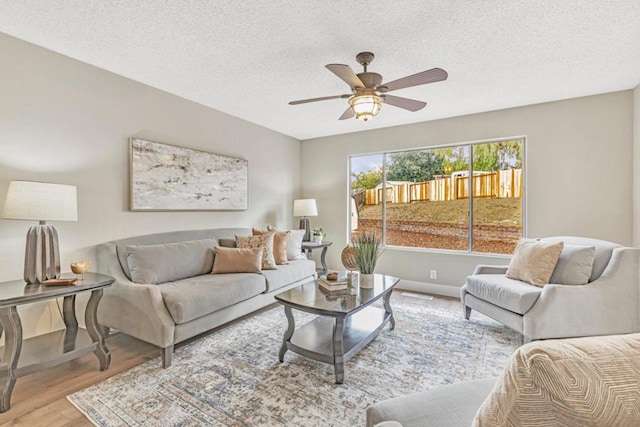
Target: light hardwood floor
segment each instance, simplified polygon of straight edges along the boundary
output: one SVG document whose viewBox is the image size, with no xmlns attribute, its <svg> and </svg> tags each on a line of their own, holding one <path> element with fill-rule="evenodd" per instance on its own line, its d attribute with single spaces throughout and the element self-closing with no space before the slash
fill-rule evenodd
<svg viewBox="0 0 640 427">
<path fill-rule="evenodd" d="M 111 352 L 111 364 L 108 370 L 100 372 L 97 358 L 92 353 L 53 368 L 32 374 L 18 379 L 11 400 L 11 409 L 0 416 L 0 426 L 46 426 L 50 427 L 61 426 L 94 426 L 66 398 L 66 396 L 157 357 L 157 363 L 160 368 L 160 350 L 152 345 L 122 334 L 114 334 L 108 339 L 107 344 Z M 408 298 L 417 303 L 455 310 L 461 310 L 459 299 L 435 296 L 433 300 L 419 299 L 404 296 L 402 290 L 396 290 L 392 297 L 392 301 Z M 275 304 L 258 312 L 274 308 L 280 308 Z M 277 355 L 277 349 L 274 349 L 274 361 Z M 189 340 L 181 345 L 193 341 Z"/>
</svg>

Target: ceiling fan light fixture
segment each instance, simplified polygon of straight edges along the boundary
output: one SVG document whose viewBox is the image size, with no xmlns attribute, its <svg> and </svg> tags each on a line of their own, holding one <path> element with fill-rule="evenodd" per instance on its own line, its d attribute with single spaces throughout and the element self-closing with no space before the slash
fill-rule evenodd
<svg viewBox="0 0 640 427">
<path fill-rule="evenodd" d="M 350 98 L 349 102 L 355 114 L 356 118 L 365 122 L 377 115 L 380 110 L 382 102 L 382 98 L 375 94 L 369 93 L 367 94 L 357 95 Z"/>
</svg>

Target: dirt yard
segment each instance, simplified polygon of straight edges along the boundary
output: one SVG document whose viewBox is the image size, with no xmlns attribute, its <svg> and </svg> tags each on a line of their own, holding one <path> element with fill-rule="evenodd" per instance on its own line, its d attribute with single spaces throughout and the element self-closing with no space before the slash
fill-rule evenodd
<svg viewBox="0 0 640 427">
<path fill-rule="evenodd" d="M 468 250 L 468 202 L 464 200 L 439 202 L 416 202 L 409 204 L 389 204 L 387 211 L 387 245 L 462 250 Z M 475 199 L 474 204 L 474 252 L 511 254 L 522 234 L 521 217 L 521 203 L 519 199 Z M 360 210 L 360 215 L 358 231 L 367 230 L 381 232 L 381 206 L 366 206 Z"/>
</svg>

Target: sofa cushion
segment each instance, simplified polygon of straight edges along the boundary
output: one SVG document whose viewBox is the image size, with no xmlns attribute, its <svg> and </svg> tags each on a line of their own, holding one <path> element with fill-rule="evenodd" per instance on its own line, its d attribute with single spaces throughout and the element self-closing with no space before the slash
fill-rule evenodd
<svg viewBox="0 0 640 427">
<path fill-rule="evenodd" d="M 543 289 L 521 281 L 508 278 L 504 275 L 500 274 L 481 274 L 466 277 L 466 291 L 471 294 L 480 299 L 519 314 L 525 314 L 534 305 Z"/>
<path fill-rule="evenodd" d="M 250 273 L 239 273 L 235 274 L 207 275 L 198 276 L 159 285 L 161 294 L 167 309 L 173 318 L 176 324 L 182 324 L 217 311 L 248 299 L 264 292 L 266 285 L 265 279 L 262 275 Z"/>
<path fill-rule="evenodd" d="M 262 269 L 263 248 L 236 248 L 214 247 L 215 257 L 212 274 L 247 273 L 261 273 Z"/>
<path fill-rule="evenodd" d="M 283 265 L 288 263 L 287 252 L 287 239 L 291 231 L 288 230 L 284 231 L 272 231 L 275 233 L 274 236 L 273 251 L 274 259 L 277 265 Z M 252 232 L 254 236 L 259 235 L 267 234 L 273 232 L 266 230 L 260 230 L 253 228 Z"/>
<path fill-rule="evenodd" d="M 543 242 L 531 239 L 521 239 L 518 243 L 506 273 L 507 278 L 519 280 L 538 286 L 543 286 L 548 283 L 564 246 L 564 242 Z"/>
<path fill-rule="evenodd" d="M 273 255 L 273 245 L 275 233 L 271 232 L 272 233 L 254 236 L 236 236 L 237 246 L 239 248 L 263 248 L 262 269 L 266 270 L 273 269 L 278 269 Z"/>
<path fill-rule="evenodd" d="M 307 278 L 311 279 L 315 273 L 316 265 L 314 261 L 304 259 L 291 261 L 286 265 L 279 266 L 277 270 L 263 270 L 262 274 L 265 276 L 267 284 L 267 292 L 271 292 L 295 282 Z"/>
<path fill-rule="evenodd" d="M 298 230 L 290 230 L 287 241 L 287 256 L 288 260 L 295 260 L 300 259 L 305 256 L 302 253 L 302 243 L 304 238 L 305 230 L 296 229 Z"/>
<path fill-rule="evenodd" d="M 235 248 L 237 247 L 237 243 L 234 237 L 233 239 L 227 238 L 221 238 L 223 239 L 219 239 L 219 245 L 220 247 L 231 248 Z"/>
<path fill-rule="evenodd" d="M 574 245 L 591 246 L 595 246 L 595 251 L 593 267 L 589 281 L 592 282 L 600 277 L 608 265 L 614 249 L 622 247 L 622 245 L 612 242 L 589 238 L 569 236 L 555 236 L 540 239 L 540 241 L 551 242 L 557 242 L 561 241 L 565 244 Z"/>
<path fill-rule="evenodd" d="M 131 280 L 131 275 L 128 267 L 126 247 L 134 245 L 150 245 L 172 243 L 195 240 L 210 239 L 218 240 L 222 238 L 231 238 L 235 239 L 235 235 L 246 235 L 251 233 L 251 229 L 243 228 L 214 228 L 216 229 L 193 230 L 176 231 L 131 237 L 111 242 L 116 245 L 116 249 L 119 261 L 126 276 Z"/>
<path fill-rule="evenodd" d="M 497 381 L 491 393 L 480 407 L 474 421 L 473 426 L 502 426 L 525 425 L 548 426 L 570 425 L 581 426 L 640 426 L 640 334 L 537 341 L 520 347 L 510 358 L 501 376 Z"/>
<path fill-rule="evenodd" d="M 595 252 L 595 246 L 569 245 L 565 245 L 563 249 L 557 264 L 549 281 L 550 283 L 568 285 L 583 285 L 588 283 L 592 272 Z"/>
<path fill-rule="evenodd" d="M 126 247 L 128 268 L 131 274 L 131 280 L 136 283 L 147 284 L 155 284 L 167 282 L 204 274 L 210 272 L 213 265 L 213 247 L 218 242 L 214 239 L 197 240 L 172 243 L 148 245 L 134 245 Z"/>
</svg>

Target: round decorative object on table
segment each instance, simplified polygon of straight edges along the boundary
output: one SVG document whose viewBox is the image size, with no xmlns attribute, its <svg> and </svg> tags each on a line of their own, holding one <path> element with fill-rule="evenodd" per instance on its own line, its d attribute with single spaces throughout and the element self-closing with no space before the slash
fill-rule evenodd
<svg viewBox="0 0 640 427">
<path fill-rule="evenodd" d="M 80 261 L 76 261 L 71 263 L 70 267 L 72 272 L 75 274 L 81 275 L 81 280 L 84 279 L 84 275 L 88 270 L 91 264 L 90 261 L 82 260 Z"/>
<path fill-rule="evenodd" d="M 354 248 L 350 246 L 348 246 L 343 249 L 341 256 L 341 260 L 346 269 L 353 271 L 358 269 L 357 259 L 356 258 Z"/>
</svg>

